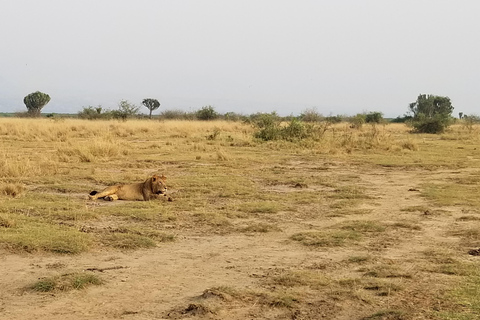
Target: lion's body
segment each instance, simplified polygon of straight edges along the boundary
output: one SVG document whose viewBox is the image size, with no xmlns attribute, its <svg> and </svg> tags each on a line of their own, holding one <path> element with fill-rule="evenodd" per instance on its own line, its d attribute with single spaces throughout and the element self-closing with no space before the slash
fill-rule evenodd
<svg viewBox="0 0 480 320">
<path fill-rule="evenodd" d="M 167 177 L 154 175 L 146 180 L 145 182 L 132 184 L 110 186 L 100 192 L 94 191 L 91 192 L 89 197 L 92 201 L 101 198 L 111 201 L 116 200 L 147 201 L 157 199 L 163 199 L 171 201 L 171 198 L 167 197 L 166 194 L 167 188 L 165 182 Z"/>
</svg>

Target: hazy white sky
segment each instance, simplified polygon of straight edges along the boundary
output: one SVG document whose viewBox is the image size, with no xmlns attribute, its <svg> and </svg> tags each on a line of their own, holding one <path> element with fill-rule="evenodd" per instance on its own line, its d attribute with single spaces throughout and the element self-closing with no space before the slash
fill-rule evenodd
<svg viewBox="0 0 480 320">
<path fill-rule="evenodd" d="M 38 90 L 50 94 L 51 100 L 42 112 L 75 113 L 90 105 L 116 109 L 119 101 L 125 99 L 139 105 L 144 98 L 157 98 L 161 103 L 160 110 L 180 109 L 191 112 L 209 104 L 222 113 L 232 111 L 245 114 L 276 111 L 283 115 L 296 114 L 314 106 L 321 114 L 353 114 L 366 111 L 380 111 L 390 118 L 406 113 L 408 104 L 421 93 L 449 96 L 455 108 L 454 113 L 480 114 L 480 18 L 480 0 L 161 0 L 0 0 L 0 112 L 27 111 L 22 101 L 25 95 Z"/>
</svg>

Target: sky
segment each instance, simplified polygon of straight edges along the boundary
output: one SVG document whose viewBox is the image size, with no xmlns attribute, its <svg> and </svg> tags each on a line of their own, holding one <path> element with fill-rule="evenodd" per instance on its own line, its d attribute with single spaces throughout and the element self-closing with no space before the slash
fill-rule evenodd
<svg viewBox="0 0 480 320">
<path fill-rule="evenodd" d="M 245 114 L 275 111 L 281 115 L 297 115 L 307 110 L 314 110 L 324 115 L 352 115 L 364 112 L 382 112 L 385 117 L 396 117 L 406 113 L 419 94 L 432 94 L 450 97 L 455 113 L 480 114 L 480 44 L 477 37 L 480 30 L 480 0 L 160 0 L 0 0 L 0 112 L 27 111 L 22 99 L 29 93 L 40 91 L 50 95 L 52 101 L 43 108 L 43 113 L 76 113 L 88 106 L 101 106 L 106 109 L 117 109 L 120 101 L 125 100 L 140 106 L 144 98 L 158 99 L 162 105 L 154 114 L 166 110 L 194 111 L 211 104 L 219 113 L 234 112 Z M 148 113 L 148 108 L 141 107 L 142 112 Z"/>
</svg>

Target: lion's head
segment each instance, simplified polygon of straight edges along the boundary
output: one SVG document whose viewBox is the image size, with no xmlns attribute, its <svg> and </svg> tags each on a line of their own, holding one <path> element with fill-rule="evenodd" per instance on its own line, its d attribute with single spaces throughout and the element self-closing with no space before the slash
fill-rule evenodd
<svg viewBox="0 0 480 320">
<path fill-rule="evenodd" d="M 166 194 L 167 190 L 166 182 L 166 178 L 164 175 L 160 176 L 156 175 L 154 175 L 149 179 L 150 181 L 152 194 Z"/>
</svg>

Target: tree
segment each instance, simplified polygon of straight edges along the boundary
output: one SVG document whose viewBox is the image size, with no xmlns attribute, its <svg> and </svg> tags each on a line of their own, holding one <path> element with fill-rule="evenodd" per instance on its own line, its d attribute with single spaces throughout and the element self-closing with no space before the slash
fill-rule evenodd
<svg viewBox="0 0 480 320">
<path fill-rule="evenodd" d="M 441 133 L 451 124 L 452 118 L 451 114 L 452 114 L 454 108 L 451 103 L 450 98 L 446 97 L 431 95 L 420 94 L 415 102 L 409 104 L 409 108 L 413 115 L 412 124 L 416 132 L 423 133 Z"/>
<path fill-rule="evenodd" d="M 36 117 L 40 116 L 41 110 L 50 100 L 50 96 L 47 94 L 37 91 L 38 92 L 31 93 L 24 97 L 24 103 L 26 106 L 28 110 L 28 114 Z"/>
<path fill-rule="evenodd" d="M 210 106 L 205 106 L 196 112 L 197 119 L 202 120 L 212 120 L 217 119 L 219 115 L 218 114 L 213 107 L 209 105 Z"/>
<path fill-rule="evenodd" d="M 139 111 L 139 107 L 131 103 L 126 100 L 122 100 L 119 102 L 119 106 L 118 110 L 116 110 L 112 111 L 113 117 L 116 118 L 121 118 L 119 119 L 125 120 L 130 117 L 135 116 L 137 115 Z"/>
<path fill-rule="evenodd" d="M 160 104 L 158 100 L 154 99 L 153 99 L 147 98 L 149 99 L 144 99 L 142 102 L 142 104 L 150 110 L 149 116 L 150 120 L 152 116 L 152 112 L 160 107 Z"/>
</svg>

